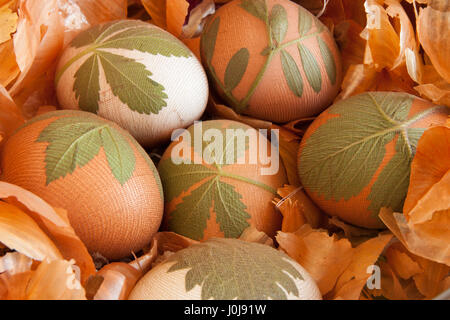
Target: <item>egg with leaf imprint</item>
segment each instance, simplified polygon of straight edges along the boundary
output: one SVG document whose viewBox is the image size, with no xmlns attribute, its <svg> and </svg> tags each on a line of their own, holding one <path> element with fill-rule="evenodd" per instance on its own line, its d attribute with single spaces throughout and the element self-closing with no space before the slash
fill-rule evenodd
<svg viewBox="0 0 450 320">
<path fill-rule="evenodd" d="M 238 238 L 246 228 L 252 226 L 272 237 L 281 227 L 281 214 L 277 212 L 272 203 L 278 188 L 287 183 L 285 169 L 279 158 L 275 145 L 271 144 L 266 135 L 247 125 L 235 121 L 225 120 L 213 120 L 197 123 L 190 127 L 168 147 L 159 163 L 158 168 L 162 181 L 166 202 L 162 228 L 196 240 L 203 240 L 214 237 Z"/>
<path fill-rule="evenodd" d="M 178 39 L 164 30 L 146 22 L 131 20 L 119 20 L 95 26 L 79 34 L 64 51 L 59 61 L 55 79 L 58 100 L 63 109 L 73 109 L 91 112 L 114 122 L 130 132 L 142 145 L 151 147 L 170 140 L 171 131 L 187 127 L 200 118 L 206 107 L 209 92 L 206 75 L 201 64 L 192 52 Z"/>
<path fill-rule="evenodd" d="M 221 7 L 209 20 L 203 31 L 201 39 L 201 51 L 202 61 L 213 84 L 217 91 L 236 112 L 257 118 L 277 122 L 286 122 L 320 113 L 332 102 L 339 90 L 342 76 L 340 55 L 332 35 L 322 22 L 302 7 L 288 0 L 234 0 Z"/>
<path fill-rule="evenodd" d="M 316 283 L 302 267 L 284 253 L 269 246 L 235 239 L 226 239 L 214 238 L 199 244 L 196 244 L 175 253 L 147 273 L 136 285 L 129 296 L 130 300 L 244 300 L 318 300 L 322 298 Z"/>
<path fill-rule="evenodd" d="M 91 113 L 79 111 L 55 111 L 33 118 L 16 131 L 5 143 L 1 157 L 2 172 L 1 180 L 17 185 L 36 194 L 53 206 L 67 210 L 70 223 L 91 254 L 97 252 L 110 259 L 118 259 L 138 251 L 150 243 L 152 237 L 158 230 L 162 219 L 164 202 L 162 188 L 158 172 L 151 159 L 131 135 L 112 122 L 103 119 Z"/>
<path fill-rule="evenodd" d="M 438 106 L 410 94 L 391 92 L 368 92 L 337 102 L 325 111 L 310 125 L 301 142 L 298 155 L 298 170 L 301 183 L 314 202 L 326 212 L 354 225 L 369 228 L 385 228 L 378 215 L 383 206 L 400 213 L 408 190 L 411 162 L 415 154 L 418 141 L 426 129 L 435 125 L 445 125 L 450 110 L 444 106 Z"/>
</svg>

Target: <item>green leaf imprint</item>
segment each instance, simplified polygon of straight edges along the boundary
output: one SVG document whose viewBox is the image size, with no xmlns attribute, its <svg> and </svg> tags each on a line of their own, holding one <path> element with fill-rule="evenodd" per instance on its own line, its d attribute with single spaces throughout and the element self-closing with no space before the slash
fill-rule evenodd
<svg viewBox="0 0 450 320">
<path fill-rule="evenodd" d="M 202 131 L 206 132 L 213 128 L 217 130 L 224 139 L 222 143 L 222 150 L 211 150 L 209 142 L 202 141 L 202 144 L 191 146 L 192 150 L 199 155 L 203 155 L 203 161 L 211 160 L 210 164 L 181 163 L 178 159 L 169 158 L 161 161 L 158 167 L 164 190 L 165 199 L 168 203 L 185 192 L 191 192 L 184 195 L 181 201 L 170 215 L 169 222 L 170 230 L 188 237 L 198 240 L 203 238 L 207 223 L 210 218 L 210 209 L 213 208 L 216 215 L 216 220 L 226 237 L 238 237 L 249 225 L 248 221 L 250 217 L 242 200 L 242 195 L 238 193 L 233 185 L 222 180 L 225 178 L 240 181 L 257 186 L 264 190 L 276 193 L 276 191 L 258 181 L 254 181 L 242 176 L 234 175 L 222 169 L 235 163 L 243 157 L 249 145 L 249 139 L 245 138 L 245 145 L 239 140 L 244 138 L 248 128 L 258 133 L 252 128 L 238 124 L 224 128 L 219 127 L 215 121 L 202 123 Z M 241 129 L 242 132 L 232 137 L 226 133 L 226 129 Z M 193 126 L 188 130 L 193 138 Z M 195 185 L 195 189 L 191 188 Z"/>
<path fill-rule="evenodd" d="M 111 172 L 118 181 L 123 184 L 132 176 L 135 166 L 135 159 L 133 150 L 127 140 L 117 131 L 106 123 L 89 118 L 77 117 L 62 117 L 52 122 L 42 131 L 36 142 L 44 142 L 49 143 L 46 149 L 45 164 L 46 162 L 46 181 L 47 185 L 54 181 L 71 173 L 78 167 L 81 168 L 94 158 L 99 152 L 101 147 L 104 149 Z"/>
<path fill-rule="evenodd" d="M 76 48 L 78 48 L 89 45 L 96 42 L 97 38 L 104 32 L 109 29 L 112 25 L 115 25 L 115 22 L 110 22 L 104 24 L 96 25 L 84 31 L 83 31 L 72 40 L 71 45 L 72 46 Z M 120 25 L 122 24 L 117 24 Z"/>
<path fill-rule="evenodd" d="M 242 0 L 240 6 L 249 13 L 265 22 L 267 18 L 267 8 L 266 1 L 264 0 Z"/>
<path fill-rule="evenodd" d="M 250 54 L 247 48 L 243 48 L 236 52 L 230 60 L 227 66 L 225 73 L 224 82 L 226 90 L 230 91 L 234 89 L 238 85 L 242 79 L 246 71 L 248 65 L 249 59 Z"/>
<path fill-rule="evenodd" d="M 83 110 L 95 113 L 98 111 L 99 107 L 100 92 L 99 73 L 99 68 L 98 57 L 94 54 L 86 60 L 86 61 L 78 70 L 75 74 L 75 81 L 73 87 L 76 97 L 79 101 L 79 105 L 81 106 Z"/>
<path fill-rule="evenodd" d="M 220 17 L 217 17 L 211 24 L 204 32 L 201 38 L 201 39 L 202 52 L 204 53 L 206 61 L 206 62 L 209 66 L 211 63 L 215 48 L 218 32 L 220 24 Z"/>
<path fill-rule="evenodd" d="M 130 20 L 126 21 L 117 21 L 94 27 L 81 33 L 72 43 L 72 47 L 89 47 L 69 60 L 58 72 L 54 81 L 58 82 L 62 74 L 76 61 L 89 54 L 91 55 L 81 66 L 75 74 L 74 91 L 79 102 L 79 108 L 85 111 L 98 112 L 100 98 L 99 68 L 102 67 L 105 72 L 106 80 L 112 87 L 112 93 L 133 110 L 144 114 L 158 113 L 163 107 L 167 106 L 165 88 L 150 78 L 154 74 L 146 69 L 145 65 L 135 60 L 109 52 L 108 49 L 119 49 L 142 52 L 169 57 L 191 57 L 192 53 L 183 43 L 170 34 L 147 23 Z"/>
<path fill-rule="evenodd" d="M 106 23 L 99 34 L 98 35 L 95 41 L 96 44 L 100 44 L 108 37 L 116 33 L 117 32 L 122 31 L 125 29 L 132 29 L 142 27 L 148 27 L 148 25 L 140 21 L 132 20 L 123 20 L 119 21 L 107 23 Z"/>
<path fill-rule="evenodd" d="M 175 164 L 171 159 L 162 161 L 158 168 L 161 177 L 163 181 L 164 191 L 166 201 L 169 202 L 178 196 L 183 192 L 187 192 L 192 185 L 217 174 L 215 170 L 200 164 L 189 164 L 188 168 L 184 165 Z"/>
<path fill-rule="evenodd" d="M 299 162 L 299 172 L 301 180 L 305 188 L 322 195 L 328 200 L 333 199 L 337 201 L 342 199 L 347 200 L 359 194 L 370 182 L 386 154 L 386 145 L 397 138 L 395 148 L 397 152 L 381 172 L 376 182 L 372 187 L 368 199 L 372 202 L 369 208 L 376 216 L 382 206 L 389 206 L 395 210 L 399 210 L 402 206 L 409 182 L 410 163 L 414 155 L 417 142 L 424 130 L 419 128 L 408 128 L 412 124 L 440 107 L 431 108 L 408 120 L 408 115 L 413 101 L 415 97 L 405 94 L 378 92 L 373 92 L 360 95 L 337 103 L 330 108 L 328 113 L 339 116 L 330 119 L 316 130 L 308 139 L 305 144 Z"/>
<path fill-rule="evenodd" d="M 126 28 L 135 27 L 139 22 L 131 20 L 125 20 L 121 21 L 113 21 L 102 24 L 96 25 L 84 31 L 77 35 L 71 43 L 71 46 L 78 48 L 100 42 L 106 37 L 119 30 Z"/>
<path fill-rule="evenodd" d="M 337 71 L 336 64 L 332 53 L 328 46 L 323 39 L 319 36 L 317 36 L 317 41 L 318 41 L 321 54 L 326 70 L 328 77 L 333 85 L 336 83 Z"/>
<path fill-rule="evenodd" d="M 208 299 L 225 300 L 260 300 L 267 299 L 286 300 L 288 293 L 298 297 L 300 293 L 295 281 L 304 280 L 299 271 L 293 266 L 294 262 L 288 256 L 281 252 L 265 245 L 233 239 L 211 239 L 205 242 L 191 246 L 172 255 L 165 263 L 175 263 L 169 268 L 168 273 L 180 270 L 188 269 L 185 280 L 185 291 L 190 291 L 197 285 L 201 287 L 201 297 L 204 301 Z"/>
<path fill-rule="evenodd" d="M 295 61 L 291 55 L 285 50 L 281 50 L 281 59 L 283 72 L 285 76 L 288 85 L 291 90 L 297 97 L 301 97 L 303 93 L 303 82 L 301 74 Z"/>
<path fill-rule="evenodd" d="M 163 107 L 167 106 L 165 99 L 169 98 L 164 91 L 164 87 L 150 78 L 152 73 L 146 69 L 144 65 L 136 62 L 132 59 L 118 55 L 113 54 L 106 52 L 99 52 L 98 55 L 105 73 L 106 79 L 114 94 L 116 96 L 132 110 L 142 113 L 148 114 L 152 113 L 157 114 Z"/>
<path fill-rule="evenodd" d="M 368 198 L 371 202 L 368 209 L 373 212 L 375 217 L 381 207 L 389 207 L 396 212 L 401 212 L 403 205 L 403 201 L 406 197 L 409 184 L 410 167 L 412 160 L 411 154 L 415 154 L 415 148 L 425 129 L 417 128 L 411 128 L 401 133 L 398 138 L 401 142 L 397 142 L 395 147 L 396 153 L 391 161 L 387 164 L 372 187 L 371 192 Z M 392 181 L 398 182 L 393 186 Z M 387 188 L 388 185 L 393 187 L 391 188 Z"/>
<path fill-rule="evenodd" d="M 107 126 L 105 129 L 100 131 L 101 139 L 109 166 L 113 174 L 121 184 L 125 183 L 132 176 L 135 166 L 135 160 L 133 151 L 128 141 L 125 140 L 119 132 Z"/>
<path fill-rule="evenodd" d="M 179 42 L 175 37 L 160 29 L 156 28 L 150 28 L 144 25 L 140 27 L 126 29 L 111 36 L 98 44 L 96 48 L 115 48 L 120 49 L 135 50 L 156 55 L 159 54 L 168 57 L 174 56 L 177 57 L 190 57 L 192 54 L 189 49 Z"/>
<path fill-rule="evenodd" d="M 322 81 L 322 77 L 319 65 L 316 60 L 316 59 L 309 49 L 306 46 L 299 43 L 298 46 L 304 71 L 309 83 L 315 92 L 317 93 L 321 91 Z"/>
<path fill-rule="evenodd" d="M 288 24 L 287 13 L 284 7 L 277 4 L 273 6 L 270 16 L 269 21 L 271 31 L 274 38 L 278 44 L 282 43 L 286 35 L 288 28 Z"/>
<path fill-rule="evenodd" d="M 312 25 L 312 21 L 313 17 L 312 16 L 308 11 L 303 8 L 299 6 L 299 27 L 298 25 L 299 31 L 299 35 L 302 37 L 306 35 L 311 29 Z"/>
<path fill-rule="evenodd" d="M 234 186 L 221 181 L 216 177 L 203 184 L 191 192 L 189 196 L 184 197 L 182 201 L 171 214 L 169 221 L 170 230 L 193 239 L 199 240 L 203 237 L 203 233 L 210 217 L 210 208 L 214 207 L 214 212 L 216 212 L 216 219 L 222 232 L 224 232 L 225 237 L 239 237 L 245 228 L 250 226 L 247 220 L 251 217 L 246 211 L 246 207 L 242 202 L 242 196 L 234 190 Z"/>
</svg>

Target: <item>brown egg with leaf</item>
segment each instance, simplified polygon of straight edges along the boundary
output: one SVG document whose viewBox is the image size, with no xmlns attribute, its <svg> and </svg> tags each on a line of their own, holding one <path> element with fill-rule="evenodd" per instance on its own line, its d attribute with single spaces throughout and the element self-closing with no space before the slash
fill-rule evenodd
<svg viewBox="0 0 450 320">
<path fill-rule="evenodd" d="M 318 114 L 332 102 L 339 90 L 342 76 L 340 55 L 332 35 L 322 22 L 302 7 L 288 0 L 234 0 L 219 8 L 206 25 L 201 38 L 201 51 L 203 63 L 216 90 L 236 112 L 257 118 L 277 122 L 285 122 Z"/>
<path fill-rule="evenodd" d="M 212 120 L 194 124 L 181 134 L 166 150 L 158 166 L 163 186 L 166 201 L 163 228 L 177 233 L 195 240 L 205 240 L 212 237 L 238 238 L 246 228 L 252 226 L 273 238 L 281 226 L 281 214 L 277 212 L 272 202 L 278 188 L 287 183 L 285 169 L 279 158 L 276 148 L 263 133 L 249 126 L 235 121 L 225 120 Z"/>
<path fill-rule="evenodd" d="M 119 259 L 138 251 L 149 244 L 160 225 L 163 213 L 163 195 L 159 175 L 151 159 L 131 135 L 115 124 L 90 113 L 78 111 L 55 111 L 37 117 L 27 122 L 6 141 L 1 154 L 2 180 L 16 185 L 34 193 L 55 207 L 67 210 L 70 222 L 77 234 L 85 244 L 90 253 L 99 253 L 109 259 Z"/>
</svg>

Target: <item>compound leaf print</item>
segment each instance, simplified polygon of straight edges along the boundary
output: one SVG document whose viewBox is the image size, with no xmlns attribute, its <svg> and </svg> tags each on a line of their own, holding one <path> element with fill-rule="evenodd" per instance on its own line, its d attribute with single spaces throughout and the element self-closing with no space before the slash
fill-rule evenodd
<svg viewBox="0 0 450 320">
<path fill-rule="evenodd" d="M 123 184 L 132 176 L 135 166 L 135 160 L 134 153 L 128 141 L 107 124 L 89 118 L 75 117 L 62 117 L 52 122 L 42 131 L 36 142 L 43 142 L 48 143 L 45 153 L 46 173 L 46 183 L 48 184 L 73 172 L 77 167 L 81 168 L 94 158 L 100 152 L 100 148 L 103 147 L 111 172 L 118 181 Z"/>
<path fill-rule="evenodd" d="M 234 186 L 226 183 L 219 180 L 219 176 L 215 176 L 192 191 L 182 201 L 171 214 L 169 221 L 170 229 L 178 233 L 182 230 L 183 235 L 196 240 L 202 239 L 207 225 L 207 222 L 210 218 L 210 209 L 213 208 L 216 215 L 216 219 L 225 237 L 238 237 L 244 229 L 250 226 L 247 220 L 251 217 L 246 211 L 246 206 L 242 202 L 242 196 L 234 190 Z"/>
<path fill-rule="evenodd" d="M 62 74 L 72 63 L 86 55 L 90 55 L 88 59 L 83 63 L 75 74 L 74 91 L 79 103 L 80 109 L 92 112 L 98 112 L 100 99 L 100 67 L 104 71 L 106 80 L 111 87 L 113 94 L 132 110 L 144 114 L 156 114 L 163 108 L 167 106 L 166 100 L 168 97 L 163 86 L 150 78 L 154 74 L 146 69 L 145 65 L 133 59 L 108 51 L 112 49 L 119 49 L 143 52 L 155 55 L 182 57 L 187 58 L 193 56 L 188 48 L 173 36 L 149 24 L 135 21 L 119 21 L 92 28 L 79 35 L 71 44 L 75 47 L 89 46 L 65 65 L 55 78 L 58 82 Z"/>
<path fill-rule="evenodd" d="M 237 299 L 242 300 L 260 300 L 273 299 L 280 300 L 287 299 L 287 294 L 299 296 L 299 292 L 295 282 L 304 278 L 289 260 L 288 256 L 281 252 L 261 244 L 253 243 L 232 239 L 217 239 L 194 245 L 178 252 L 167 260 L 167 264 L 175 262 L 169 269 L 168 273 L 180 270 L 188 269 L 185 280 L 186 291 L 190 291 L 196 286 L 201 286 L 201 297 L 204 301 L 208 299 L 227 300 Z"/>
<path fill-rule="evenodd" d="M 238 163 L 240 158 L 245 157 L 251 138 L 241 140 L 238 136 L 245 136 L 246 126 L 236 124 L 218 129 L 223 140 L 220 148 L 210 148 L 210 143 L 204 140 L 197 145 L 186 144 L 192 152 L 202 157 L 202 163 L 191 163 L 192 155 L 183 155 L 183 159 L 173 155 L 169 158 L 162 160 L 159 165 L 159 171 L 163 183 L 166 201 L 170 202 L 179 196 L 183 197 L 171 213 L 168 222 L 171 230 L 193 239 L 199 240 L 203 238 L 207 223 L 210 218 L 211 208 L 215 213 L 215 218 L 222 232 L 228 237 L 238 237 L 244 229 L 250 226 L 249 221 L 250 216 L 247 212 L 246 206 L 243 202 L 242 196 L 235 188 L 233 184 L 228 183 L 229 180 L 238 180 L 271 192 L 270 187 L 260 182 L 249 179 L 243 176 L 231 175 L 224 169 L 228 166 Z M 207 132 L 212 128 L 218 128 L 211 122 L 202 123 L 202 132 Z M 228 129 L 243 130 L 241 135 L 229 135 Z M 188 130 L 191 136 L 195 135 L 195 127 Z M 217 139 L 221 139 L 214 137 L 214 144 L 218 143 Z"/>
</svg>

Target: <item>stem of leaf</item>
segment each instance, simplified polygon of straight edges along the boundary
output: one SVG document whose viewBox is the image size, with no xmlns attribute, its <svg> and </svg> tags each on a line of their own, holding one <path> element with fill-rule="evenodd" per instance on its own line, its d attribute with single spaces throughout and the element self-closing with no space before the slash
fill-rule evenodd
<svg viewBox="0 0 450 320">
<path fill-rule="evenodd" d="M 257 75 L 245 98 L 239 102 L 236 111 L 239 113 L 243 112 L 247 107 L 247 105 L 254 92 L 258 86 L 262 79 L 274 55 L 275 51 L 271 51 L 269 54 L 265 63 Z"/>
<path fill-rule="evenodd" d="M 239 102 L 235 110 L 239 113 L 242 113 L 247 107 L 248 103 L 262 79 L 270 63 L 273 58 L 273 56 L 281 50 L 294 44 L 299 43 L 304 40 L 316 36 L 322 32 L 316 32 L 282 44 L 275 48 L 273 48 L 273 41 L 270 30 L 270 27 L 267 20 L 266 24 L 268 25 L 269 39 L 269 45 L 272 49 L 269 54 L 265 63 L 258 74 L 244 99 Z"/>
<path fill-rule="evenodd" d="M 217 83 L 220 87 L 221 89 L 227 97 L 231 100 L 234 105 L 238 105 L 239 103 L 239 102 L 232 94 L 229 90 L 225 89 L 224 85 L 222 83 L 219 79 L 211 65 L 209 67 L 211 76 L 214 78 L 216 84 Z"/>
<path fill-rule="evenodd" d="M 233 174 L 220 170 L 218 174 L 219 176 L 226 177 L 236 180 L 251 184 L 264 189 L 267 191 L 272 193 L 276 195 L 277 194 L 277 190 L 263 183 L 244 177 Z"/>
<path fill-rule="evenodd" d="M 70 66 L 78 60 L 85 55 L 95 51 L 96 49 L 96 47 L 89 47 L 76 55 L 69 60 L 64 66 L 64 67 L 60 69 L 57 73 L 55 77 L 55 84 L 57 85 L 60 79 L 64 73 Z"/>
</svg>

